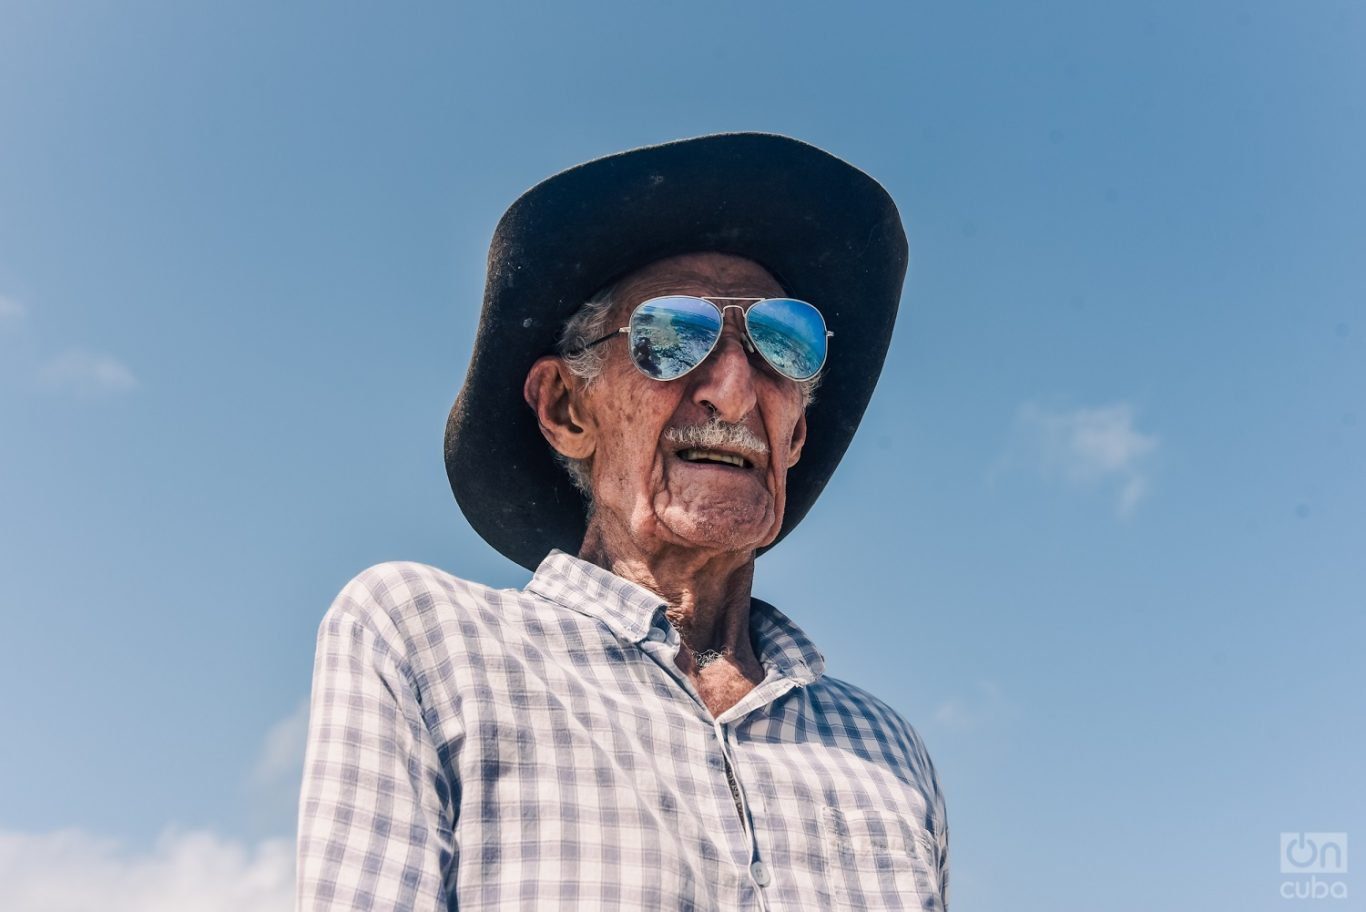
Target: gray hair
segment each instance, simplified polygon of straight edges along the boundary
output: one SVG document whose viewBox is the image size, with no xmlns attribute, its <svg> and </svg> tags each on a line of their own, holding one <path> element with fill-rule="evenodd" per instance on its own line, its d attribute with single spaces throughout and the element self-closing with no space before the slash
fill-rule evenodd
<svg viewBox="0 0 1366 912">
<path fill-rule="evenodd" d="M 615 303 L 616 283 L 596 293 L 573 314 L 566 323 L 557 342 L 556 351 L 572 375 L 580 381 L 585 389 L 598 379 L 601 372 L 607 351 L 604 346 L 586 347 L 609 332 L 607 328 Z M 569 457 L 552 448 L 552 452 L 557 462 L 564 468 L 575 488 L 585 497 L 591 515 L 593 502 L 591 486 L 591 459 Z"/>
<path fill-rule="evenodd" d="M 607 351 L 604 346 L 586 347 L 591 343 L 608 334 L 611 330 L 608 325 L 616 302 L 617 282 L 598 291 L 572 315 L 566 323 L 557 342 L 556 351 L 573 375 L 582 381 L 585 388 L 593 383 L 600 375 Z"/>
<path fill-rule="evenodd" d="M 607 352 L 604 346 L 586 347 L 591 343 L 609 334 L 612 329 L 609 324 L 616 302 L 620 280 L 598 291 L 573 314 L 565 324 L 556 345 L 556 353 L 564 362 L 570 373 L 582 383 L 581 389 L 589 388 L 600 376 Z M 592 502 L 591 479 L 591 459 L 581 459 L 565 456 L 552 448 L 552 453 L 567 473 L 575 488 L 585 497 L 591 514 Z M 804 408 L 809 408 L 814 401 L 814 395 L 823 375 L 818 374 L 808 380 L 799 382 Z"/>
</svg>

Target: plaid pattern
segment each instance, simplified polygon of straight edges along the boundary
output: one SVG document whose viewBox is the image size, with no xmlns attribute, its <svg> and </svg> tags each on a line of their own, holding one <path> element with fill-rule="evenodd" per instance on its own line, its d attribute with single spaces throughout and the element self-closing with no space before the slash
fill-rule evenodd
<svg viewBox="0 0 1366 912">
<path fill-rule="evenodd" d="M 298 841 L 298 910 L 667 909 L 711 910 L 944 909 L 948 890 L 947 829 L 943 798 L 929 756 L 914 729 L 882 701 L 852 685 L 824 674 L 822 656 L 789 617 L 755 599 L 750 628 L 767 677 L 738 704 L 714 719 L 673 662 L 681 643 L 655 594 L 567 554 L 552 551 L 524 590 L 493 590 L 416 563 L 385 563 L 360 573 L 339 595 L 319 627 Z"/>
</svg>

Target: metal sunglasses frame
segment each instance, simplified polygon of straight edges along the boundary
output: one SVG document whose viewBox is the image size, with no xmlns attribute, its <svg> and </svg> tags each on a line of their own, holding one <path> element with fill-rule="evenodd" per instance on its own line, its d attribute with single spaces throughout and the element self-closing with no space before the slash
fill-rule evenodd
<svg viewBox="0 0 1366 912">
<path fill-rule="evenodd" d="M 758 353 L 769 366 L 780 375 L 799 383 L 807 382 L 819 374 L 828 358 L 828 346 L 817 369 L 808 377 L 799 380 L 789 376 L 776 366 L 763 351 L 756 346 L 752 339 L 748 319 L 750 310 L 759 303 L 776 300 L 795 301 L 807 305 L 820 317 L 822 326 L 826 327 L 824 316 L 814 305 L 800 299 L 785 297 L 731 297 L 673 294 L 657 296 L 642 302 L 633 309 L 630 320 L 634 320 L 637 310 L 656 301 L 678 298 L 704 301 L 712 306 L 718 313 L 723 330 L 727 311 L 732 308 L 740 310 L 744 321 L 744 330 L 741 335 L 742 343 L 748 353 Z M 693 365 L 678 375 L 667 379 L 654 377 L 647 373 L 632 359 L 632 364 L 645 376 L 658 382 L 668 382 L 682 378 L 705 362 L 715 349 L 723 333 L 718 332 L 706 353 Z M 629 320 L 627 325 L 619 328 L 574 350 L 574 354 L 590 349 L 621 334 L 630 332 L 631 325 Z M 749 301 L 748 306 L 733 303 L 718 307 L 716 301 Z M 835 335 L 827 328 L 824 333 L 827 339 Z"/>
</svg>

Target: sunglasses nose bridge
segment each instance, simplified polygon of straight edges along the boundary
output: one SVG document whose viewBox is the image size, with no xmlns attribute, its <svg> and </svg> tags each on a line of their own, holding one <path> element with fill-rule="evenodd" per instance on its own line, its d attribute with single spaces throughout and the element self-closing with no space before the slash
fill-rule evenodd
<svg viewBox="0 0 1366 912">
<path fill-rule="evenodd" d="M 737 332 L 743 346 L 748 353 L 754 353 L 756 349 L 749 335 L 747 321 L 746 322 L 747 307 L 732 303 L 723 305 L 712 305 L 717 307 L 721 315 L 723 333 L 729 310 L 734 309 L 739 311 L 739 317 L 736 323 Z"/>
</svg>

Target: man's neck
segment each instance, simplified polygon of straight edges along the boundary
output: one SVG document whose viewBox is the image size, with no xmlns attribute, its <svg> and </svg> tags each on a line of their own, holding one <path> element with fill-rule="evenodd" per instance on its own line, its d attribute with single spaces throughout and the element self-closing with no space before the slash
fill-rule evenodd
<svg viewBox="0 0 1366 912">
<path fill-rule="evenodd" d="M 591 526 L 578 556 L 658 594 L 667 604 L 668 618 L 688 647 L 679 654 L 679 665 L 689 675 L 701 671 L 693 657 L 715 650 L 741 671 L 763 671 L 753 651 L 749 627 L 754 553 L 711 552 L 694 549 L 669 548 L 649 553 Z"/>
</svg>

